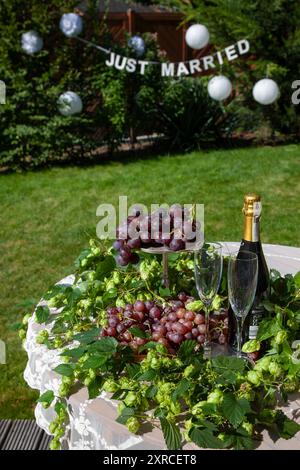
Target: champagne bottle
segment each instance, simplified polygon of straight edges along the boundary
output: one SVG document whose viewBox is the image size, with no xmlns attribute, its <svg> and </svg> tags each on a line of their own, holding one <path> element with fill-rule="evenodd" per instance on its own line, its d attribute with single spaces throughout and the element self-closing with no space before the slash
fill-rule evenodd
<svg viewBox="0 0 300 470">
<path fill-rule="evenodd" d="M 244 233 L 240 247 L 240 251 L 250 251 L 256 253 L 258 258 L 258 279 L 255 297 L 252 307 L 246 318 L 244 328 L 244 336 L 243 341 L 256 338 L 260 321 L 262 320 L 266 312 L 261 303 L 261 302 L 268 297 L 269 289 L 269 272 L 264 255 L 260 238 L 260 221 L 262 208 L 260 195 L 252 193 L 245 195 L 244 200 L 243 212 L 244 216 Z M 229 342 L 232 347 L 235 347 L 235 333 L 236 327 L 233 312 L 229 308 Z"/>
</svg>

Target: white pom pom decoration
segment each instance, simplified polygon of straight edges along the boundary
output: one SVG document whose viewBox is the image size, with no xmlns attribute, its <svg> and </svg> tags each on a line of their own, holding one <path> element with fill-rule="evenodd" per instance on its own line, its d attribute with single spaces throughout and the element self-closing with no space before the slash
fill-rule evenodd
<svg viewBox="0 0 300 470">
<path fill-rule="evenodd" d="M 70 116 L 81 112 L 83 108 L 82 100 L 81 99 L 77 93 L 70 91 L 68 91 L 59 96 L 58 103 L 58 107 L 61 114 L 65 116 Z"/>
<path fill-rule="evenodd" d="M 255 100 L 259 103 L 263 105 L 269 105 L 275 102 L 279 96 L 280 92 L 277 83 L 271 79 L 266 78 L 259 81 L 254 85 L 253 90 L 253 96 Z"/>
<path fill-rule="evenodd" d="M 230 81 L 227 77 L 220 75 L 221 76 L 216 76 L 211 79 L 208 84 L 208 93 L 213 100 L 221 101 L 226 100 L 230 95 L 232 91 L 232 85 Z"/>
<path fill-rule="evenodd" d="M 83 23 L 82 19 L 78 14 L 72 13 L 66 13 L 68 14 L 63 14 L 60 20 L 60 28 L 64 35 L 68 37 L 75 37 L 79 35 L 82 31 L 83 27 Z"/>
<path fill-rule="evenodd" d="M 188 46 L 194 49 L 201 49 L 206 46 L 209 42 L 209 38 L 210 38 L 209 32 L 205 25 L 198 24 L 194 24 L 187 29 L 185 37 L 186 42 Z"/>
<path fill-rule="evenodd" d="M 43 47 L 43 40 L 37 32 L 33 31 L 29 31 L 27 32 L 22 34 L 22 38 L 21 45 L 22 48 L 26 53 L 31 55 L 40 51 Z"/>
<path fill-rule="evenodd" d="M 144 55 L 146 48 L 144 40 L 141 37 L 137 36 L 132 36 L 128 41 L 128 45 L 135 53 L 137 57 L 141 57 Z"/>
</svg>

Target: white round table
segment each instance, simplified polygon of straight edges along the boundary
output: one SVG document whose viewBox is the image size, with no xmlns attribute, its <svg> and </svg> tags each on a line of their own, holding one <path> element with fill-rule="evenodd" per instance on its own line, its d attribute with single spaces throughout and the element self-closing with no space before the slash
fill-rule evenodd
<svg viewBox="0 0 300 470">
<path fill-rule="evenodd" d="M 63 448 L 74 449 L 102 449 L 111 450 L 118 449 L 122 450 L 129 449 L 133 450 L 138 449 L 155 450 L 166 449 L 160 429 L 148 430 L 142 436 L 131 434 L 126 427 L 116 422 L 117 413 L 116 408 L 118 402 L 110 399 L 109 395 L 104 392 L 97 398 L 89 401 L 86 387 L 81 389 L 68 398 L 68 406 L 70 423 L 67 429 L 66 438 L 63 443 Z M 25 344 L 25 348 L 28 354 L 28 362 L 23 376 L 31 388 L 38 389 L 41 393 L 50 389 L 57 395 L 62 378 L 52 370 L 61 363 L 60 350 L 49 350 L 43 345 L 37 345 L 35 339 L 40 330 L 46 328 L 50 329 L 52 325 L 40 325 L 34 322 L 34 315 L 30 320 Z M 283 275 L 289 273 L 294 274 L 300 270 L 300 248 L 274 245 L 264 245 L 263 248 L 269 268 L 277 269 Z M 271 449 L 300 449 L 300 433 L 290 440 L 279 439 L 274 443 L 266 430 L 264 431 L 262 440 L 258 448 L 262 450 Z M 56 415 L 52 406 L 45 410 L 39 403 L 34 410 L 37 424 L 49 434 L 49 424 Z M 299 414 L 300 406 L 300 394 L 293 396 L 283 409 L 289 417 L 300 420 Z M 223 242 L 225 254 L 239 247 L 239 243 Z M 59 282 L 65 284 L 72 284 L 74 280 L 73 275 Z M 199 449 L 193 444 L 189 443 L 184 446 L 184 449 Z M 60 313 L 51 309 L 53 313 Z M 42 300 L 40 304 L 46 304 Z"/>
</svg>

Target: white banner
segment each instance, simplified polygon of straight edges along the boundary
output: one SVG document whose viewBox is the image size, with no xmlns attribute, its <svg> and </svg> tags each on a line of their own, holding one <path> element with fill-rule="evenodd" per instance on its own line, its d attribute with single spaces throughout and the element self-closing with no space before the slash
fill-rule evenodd
<svg viewBox="0 0 300 470">
<path fill-rule="evenodd" d="M 250 48 L 250 42 L 246 39 L 242 39 L 236 43 L 227 47 L 224 49 L 215 53 L 200 58 L 182 62 L 175 63 L 165 62 L 158 62 L 148 61 L 122 56 L 113 52 L 107 51 L 109 57 L 105 62 L 107 66 L 116 68 L 118 70 L 124 70 L 130 73 L 136 72 L 144 75 L 146 70 L 149 66 L 156 65 L 160 66 L 161 70 L 161 76 L 166 77 L 175 77 L 186 76 L 207 71 L 223 65 L 225 61 L 230 62 L 249 52 Z"/>
</svg>

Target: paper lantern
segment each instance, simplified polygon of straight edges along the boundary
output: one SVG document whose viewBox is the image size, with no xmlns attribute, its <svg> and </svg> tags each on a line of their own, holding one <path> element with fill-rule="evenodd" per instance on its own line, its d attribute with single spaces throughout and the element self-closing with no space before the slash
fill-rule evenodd
<svg viewBox="0 0 300 470">
<path fill-rule="evenodd" d="M 186 32 L 185 39 L 188 46 L 194 49 L 201 49 L 207 45 L 209 41 L 209 32 L 206 26 L 199 24 L 195 24 L 191 26 L 190 26 Z"/>
<path fill-rule="evenodd" d="M 144 40 L 140 37 L 138 36 L 132 36 L 128 41 L 128 45 L 134 52 L 137 57 L 141 57 L 144 55 L 146 48 Z"/>
<path fill-rule="evenodd" d="M 232 85 L 230 81 L 227 77 L 223 76 L 215 76 L 209 81 L 208 86 L 208 93 L 213 100 L 221 101 L 226 100 L 230 95 L 232 91 Z"/>
<path fill-rule="evenodd" d="M 78 14 L 72 13 L 66 13 L 68 14 L 63 14 L 60 21 L 60 28 L 63 33 L 64 34 L 68 37 L 75 37 L 79 35 L 82 31 L 83 27 L 83 23 L 82 19 Z"/>
<path fill-rule="evenodd" d="M 33 31 L 29 31 L 27 32 L 22 34 L 22 39 L 21 46 L 24 51 L 28 54 L 33 54 L 39 52 L 43 47 L 43 40 L 37 32 Z"/>
<path fill-rule="evenodd" d="M 70 91 L 68 91 L 59 96 L 58 105 L 60 113 L 65 116 L 70 116 L 81 112 L 83 108 L 82 100 L 81 99 L 77 93 Z"/>
<path fill-rule="evenodd" d="M 253 96 L 255 100 L 259 103 L 263 105 L 269 105 L 275 102 L 277 98 L 278 98 L 280 93 L 279 88 L 277 84 L 274 80 L 266 78 L 257 82 L 253 88 Z"/>
</svg>

